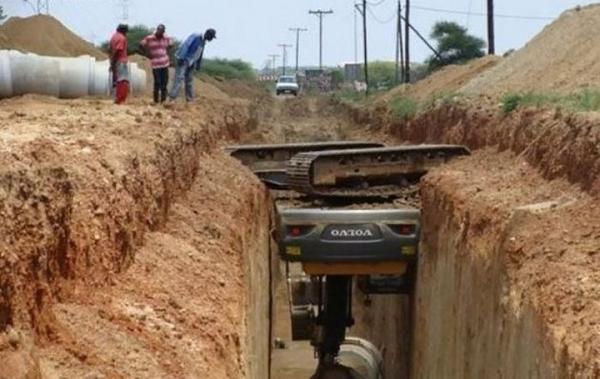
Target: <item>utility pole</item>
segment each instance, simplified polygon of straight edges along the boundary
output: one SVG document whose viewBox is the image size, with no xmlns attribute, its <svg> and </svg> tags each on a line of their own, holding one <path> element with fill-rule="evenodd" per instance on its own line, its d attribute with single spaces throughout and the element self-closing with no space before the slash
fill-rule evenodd
<svg viewBox="0 0 600 379">
<path fill-rule="evenodd" d="M 487 17 L 488 39 L 488 54 L 492 55 L 495 54 L 495 42 L 494 19 L 494 0 L 487 0 Z"/>
<path fill-rule="evenodd" d="M 319 67 L 322 72 L 323 69 L 323 15 L 327 15 L 335 13 L 332 10 L 324 11 L 320 9 L 314 11 L 310 9 L 309 14 L 315 15 L 319 17 Z"/>
<path fill-rule="evenodd" d="M 287 49 L 288 47 L 292 47 L 294 45 L 286 44 L 280 44 L 277 46 L 282 47 L 283 55 L 283 71 L 282 75 L 285 76 L 286 74 L 287 56 Z"/>
<path fill-rule="evenodd" d="M 402 24 L 402 9 L 401 0 L 398 0 L 397 17 L 396 43 L 396 53 L 395 82 L 396 86 L 404 76 L 404 54 L 403 47 Z"/>
<path fill-rule="evenodd" d="M 359 12 L 359 4 L 355 2 L 354 7 L 354 63 L 358 63 L 358 27 L 357 12 Z"/>
<path fill-rule="evenodd" d="M 272 60 L 272 74 L 275 79 L 276 76 L 276 59 L 281 55 L 275 54 L 270 54 L 269 56 Z"/>
<path fill-rule="evenodd" d="M 299 69 L 299 52 L 300 36 L 300 32 L 305 32 L 309 30 L 305 28 L 289 28 L 290 31 L 292 31 L 296 32 L 296 54 L 295 71 L 297 76 Z"/>
<path fill-rule="evenodd" d="M 123 22 L 127 22 L 129 19 L 129 0 L 119 0 L 119 6 L 121 7 L 122 11 L 121 19 Z"/>
<path fill-rule="evenodd" d="M 367 0 L 363 0 L 362 4 L 363 26 L 363 31 L 364 53 L 364 70 L 366 85 L 366 89 L 367 95 L 369 92 L 369 84 L 368 61 L 368 47 L 367 40 L 368 42 L 367 35 Z"/>
<path fill-rule="evenodd" d="M 369 89 L 368 61 L 367 30 L 367 19 L 366 21 L 367 15 L 367 1 L 363 0 L 362 5 L 358 4 L 355 4 L 355 9 L 362 15 L 363 21 L 363 31 L 364 53 L 364 64 L 363 62 L 364 69 L 364 73 L 366 85 L 366 90 L 368 95 Z"/>
<path fill-rule="evenodd" d="M 410 25 L 410 0 L 406 0 L 405 11 L 405 73 L 404 71 L 405 77 L 405 83 L 410 83 Z"/>
</svg>

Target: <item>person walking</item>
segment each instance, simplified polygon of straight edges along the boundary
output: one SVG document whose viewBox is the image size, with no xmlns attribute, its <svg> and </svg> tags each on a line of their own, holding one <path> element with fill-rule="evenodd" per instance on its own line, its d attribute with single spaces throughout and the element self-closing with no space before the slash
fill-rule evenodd
<svg viewBox="0 0 600 379">
<path fill-rule="evenodd" d="M 200 70 L 206 43 L 211 41 L 216 38 L 216 31 L 213 29 L 207 29 L 203 35 L 194 33 L 188 37 L 180 47 L 176 55 L 177 61 L 177 65 L 175 77 L 169 96 L 170 100 L 174 100 L 178 97 L 182 83 L 185 83 L 185 93 L 187 102 L 192 101 L 194 97 L 193 90 L 193 70 L 199 71 Z"/>
<path fill-rule="evenodd" d="M 109 46 L 110 66 L 110 70 L 112 74 L 113 86 L 115 93 L 115 104 L 121 104 L 125 102 L 129 93 L 129 83 L 128 54 L 127 56 L 128 49 L 127 34 L 129 30 L 128 25 L 124 24 L 119 24 L 115 32 L 111 37 Z"/>
<path fill-rule="evenodd" d="M 172 40 L 165 33 L 166 28 L 163 24 L 159 24 L 154 33 L 147 36 L 140 42 L 140 45 L 144 51 L 147 57 L 151 59 L 151 63 L 154 81 L 153 98 L 155 103 L 164 102 L 167 97 L 167 89 L 169 77 L 169 71 L 170 61 L 168 51 L 173 44 Z"/>
</svg>

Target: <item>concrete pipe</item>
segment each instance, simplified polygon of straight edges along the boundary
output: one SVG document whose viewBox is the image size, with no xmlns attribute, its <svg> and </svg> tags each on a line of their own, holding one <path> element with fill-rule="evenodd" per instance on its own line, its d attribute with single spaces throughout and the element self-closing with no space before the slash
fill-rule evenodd
<svg viewBox="0 0 600 379">
<path fill-rule="evenodd" d="M 379 350 L 370 342 L 361 338 L 348 337 L 343 343 L 340 348 L 340 352 L 338 356 L 338 363 L 353 370 L 358 378 L 363 379 L 383 379 L 383 357 Z"/>
<path fill-rule="evenodd" d="M 8 51 L 0 51 L 0 98 L 4 98 L 12 96 L 13 89 L 12 88 L 12 77 L 11 72 L 9 55 Z"/>
<path fill-rule="evenodd" d="M 59 61 L 60 69 L 60 98 L 76 98 L 85 96 L 89 94 L 91 66 L 91 62 L 92 58 L 89 56 L 83 56 L 75 58 L 55 58 Z"/>
<path fill-rule="evenodd" d="M 90 89 L 89 94 L 92 96 L 109 96 L 112 88 L 112 78 L 109 72 L 109 61 L 105 60 L 107 61 L 95 62 L 94 67 L 91 73 L 92 78 L 90 80 Z"/>
<path fill-rule="evenodd" d="M 60 65 L 58 60 L 33 54 L 24 54 L 14 51 L 10 51 L 9 56 L 11 69 L 12 91 L 11 96 L 16 96 L 28 94 L 38 94 L 58 97 L 60 93 Z"/>
<path fill-rule="evenodd" d="M 129 63 L 130 81 L 130 88 L 133 95 L 143 94 L 145 90 L 146 86 L 146 72 L 138 67 L 137 63 Z"/>
<path fill-rule="evenodd" d="M 87 96 L 108 96 L 112 88 L 112 84 L 109 69 L 109 61 L 98 62 L 90 56 L 83 56 L 75 58 L 60 58 L 40 56 L 33 54 L 25 54 L 15 51 L 0 50 L 0 98 L 23 95 L 30 93 L 46 95 L 64 98 L 75 98 Z M 130 82 L 132 93 L 136 94 L 144 92 L 146 87 L 146 73 L 134 63 L 130 65 Z"/>
</svg>

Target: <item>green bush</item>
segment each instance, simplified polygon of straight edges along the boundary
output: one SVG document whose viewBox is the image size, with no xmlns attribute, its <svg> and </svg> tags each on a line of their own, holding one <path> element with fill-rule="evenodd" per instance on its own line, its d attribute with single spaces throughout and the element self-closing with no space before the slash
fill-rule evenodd
<svg viewBox="0 0 600 379">
<path fill-rule="evenodd" d="M 255 71 L 250 63 L 238 59 L 232 60 L 218 58 L 214 59 L 204 59 L 202 65 L 201 71 L 205 74 L 216 78 L 231 79 L 252 80 L 256 79 L 256 75 Z"/>
<path fill-rule="evenodd" d="M 405 119 L 413 116 L 417 113 L 419 105 L 418 105 L 417 101 L 409 97 L 399 96 L 392 99 L 390 103 L 390 109 L 393 117 L 397 119 Z"/>
<path fill-rule="evenodd" d="M 522 100 L 522 95 L 518 94 L 508 94 L 504 96 L 503 96 L 501 100 L 501 105 L 502 111 L 506 114 L 510 113 L 517 109 L 519 106 Z"/>
</svg>

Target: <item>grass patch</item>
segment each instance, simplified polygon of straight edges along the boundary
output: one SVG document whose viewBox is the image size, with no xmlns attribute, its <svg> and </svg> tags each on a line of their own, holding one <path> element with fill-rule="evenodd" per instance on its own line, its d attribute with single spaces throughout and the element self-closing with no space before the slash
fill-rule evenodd
<svg viewBox="0 0 600 379">
<path fill-rule="evenodd" d="M 216 58 L 218 59 L 203 59 L 201 72 L 208 75 L 217 78 L 230 79 L 253 80 L 257 78 L 254 70 L 250 64 L 238 59 L 233 60 Z"/>
<path fill-rule="evenodd" d="M 437 93 L 431 96 L 420 104 L 420 110 L 429 110 L 441 105 L 441 106 L 448 105 L 456 103 L 466 96 L 458 92 L 440 92 L 442 93 Z"/>
<path fill-rule="evenodd" d="M 562 108 L 577 112 L 600 111 L 600 89 L 587 89 L 566 95 L 554 93 L 537 93 L 533 92 L 521 93 L 511 93 L 504 95 L 501 99 L 501 108 L 504 113 L 510 113 L 519 108 L 526 107 L 551 107 Z"/>
<path fill-rule="evenodd" d="M 366 98 L 366 93 L 348 89 L 346 89 L 335 92 L 334 96 L 335 96 L 340 100 L 345 102 L 356 103 L 360 102 Z"/>
<path fill-rule="evenodd" d="M 403 96 L 399 96 L 392 99 L 389 105 L 393 117 L 399 119 L 404 119 L 409 118 L 417 114 L 419 109 L 419 105 L 417 101 L 409 97 Z"/>
</svg>

